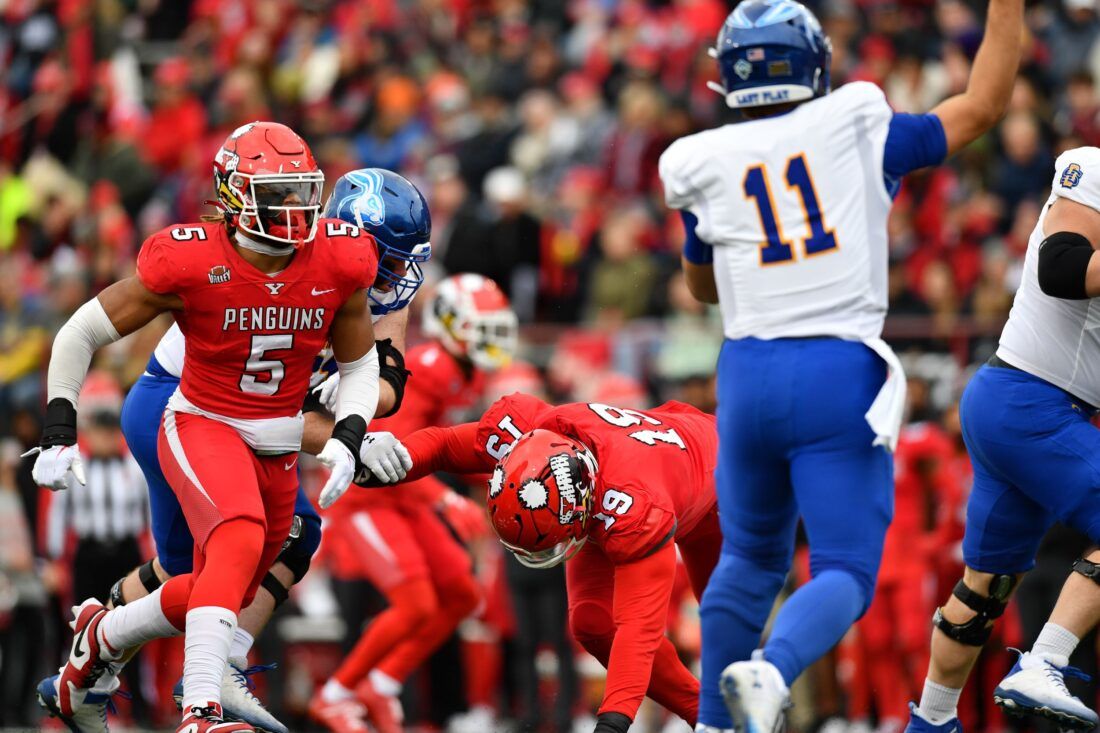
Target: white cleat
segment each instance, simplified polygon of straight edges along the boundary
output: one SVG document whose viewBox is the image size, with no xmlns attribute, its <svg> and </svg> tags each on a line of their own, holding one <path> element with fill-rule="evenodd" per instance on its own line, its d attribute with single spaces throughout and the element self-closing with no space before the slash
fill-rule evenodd
<svg viewBox="0 0 1100 733">
<path fill-rule="evenodd" d="M 763 658 L 763 650 L 755 650 L 750 661 L 735 662 L 726 667 L 720 678 L 720 688 L 736 729 L 742 733 L 781 733 L 786 727 L 786 711 L 790 704 L 790 692 L 777 668 Z"/>
<path fill-rule="evenodd" d="M 735 733 L 733 728 L 728 728 L 724 729 L 699 723 L 694 729 L 695 733 Z"/>
<path fill-rule="evenodd" d="M 1088 679 L 1087 675 L 1068 665 L 1068 659 L 1063 656 L 1040 656 L 1030 653 L 1022 653 L 1009 673 L 994 690 L 994 702 L 1013 715 L 1037 715 L 1053 721 L 1065 728 L 1088 730 L 1095 728 L 1100 721 L 1096 713 L 1070 692 L 1065 685 L 1065 676 L 1070 676 Z"/>
<path fill-rule="evenodd" d="M 482 733 L 495 730 L 497 725 L 496 716 L 492 708 L 482 705 L 471 708 L 468 712 L 456 714 L 449 719 L 447 726 L 447 733 Z"/>
<path fill-rule="evenodd" d="M 288 728 L 275 718 L 263 705 L 253 692 L 254 685 L 250 679 L 252 675 L 271 669 L 274 665 L 265 665 L 249 667 L 246 659 L 230 658 L 223 676 L 221 688 L 221 702 L 225 720 L 243 722 L 264 733 L 288 733 Z M 183 695 L 183 682 L 182 677 L 176 684 L 173 694 L 177 708 L 181 708 Z"/>
</svg>

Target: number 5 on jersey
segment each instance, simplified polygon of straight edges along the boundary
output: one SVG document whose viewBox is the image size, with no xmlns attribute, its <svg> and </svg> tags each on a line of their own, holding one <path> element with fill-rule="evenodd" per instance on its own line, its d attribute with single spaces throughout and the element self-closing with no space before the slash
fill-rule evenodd
<svg viewBox="0 0 1100 733">
<path fill-rule="evenodd" d="M 794 261 L 795 257 L 790 241 L 785 239 L 780 222 L 777 216 L 765 165 L 755 165 L 746 171 L 743 181 L 743 186 L 745 197 L 755 199 L 766 240 L 761 246 L 760 255 L 762 266 Z M 803 153 L 788 159 L 785 174 L 787 189 L 796 189 L 802 204 L 809 236 L 803 240 L 803 251 L 807 257 L 835 250 L 837 246 L 835 231 L 826 228 L 817 193 Z"/>
</svg>

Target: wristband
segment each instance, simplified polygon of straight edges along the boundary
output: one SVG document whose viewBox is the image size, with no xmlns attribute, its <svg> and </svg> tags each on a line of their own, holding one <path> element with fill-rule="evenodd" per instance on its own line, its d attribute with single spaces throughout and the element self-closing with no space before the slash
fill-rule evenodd
<svg viewBox="0 0 1100 733">
<path fill-rule="evenodd" d="M 335 424 L 330 438 L 337 440 L 343 444 L 353 456 L 357 470 L 361 465 L 359 453 L 360 447 L 364 439 L 367 425 L 365 420 L 360 415 L 350 415 Z"/>
<path fill-rule="evenodd" d="M 73 404 L 67 399 L 58 397 L 50 400 L 47 406 L 44 425 L 39 445 L 43 448 L 58 446 L 68 446 L 76 444 L 76 410 Z"/>
</svg>

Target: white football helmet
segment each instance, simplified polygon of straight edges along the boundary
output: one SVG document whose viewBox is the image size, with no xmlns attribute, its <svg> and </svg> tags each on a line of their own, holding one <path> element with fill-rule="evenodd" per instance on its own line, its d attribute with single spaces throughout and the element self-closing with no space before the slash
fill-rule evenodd
<svg viewBox="0 0 1100 733">
<path fill-rule="evenodd" d="M 450 276 L 437 285 L 433 298 L 424 311 L 424 331 L 430 336 L 438 339 L 450 353 L 461 358 L 468 358 L 476 367 L 489 371 L 495 371 L 509 365 L 516 351 L 518 338 L 518 320 L 504 292 L 491 280 L 480 275 L 467 273 Z"/>
</svg>

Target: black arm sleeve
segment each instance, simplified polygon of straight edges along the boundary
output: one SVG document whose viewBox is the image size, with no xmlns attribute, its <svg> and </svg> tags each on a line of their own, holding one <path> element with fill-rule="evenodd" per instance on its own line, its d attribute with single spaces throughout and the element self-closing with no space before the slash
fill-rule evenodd
<svg viewBox="0 0 1100 733">
<path fill-rule="evenodd" d="M 406 383 L 411 372 L 406 369 L 403 353 L 393 346 L 391 339 L 376 340 L 376 347 L 379 359 L 379 377 L 391 385 L 395 394 L 395 402 L 392 408 L 384 414 L 376 417 L 387 417 L 397 412 L 402 402 Z"/>
<path fill-rule="evenodd" d="M 1045 239 L 1039 246 L 1038 279 L 1042 292 L 1049 296 L 1064 299 L 1080 300 L 1089 298 L 1086 291 L 1086 273 L 1094 250 L 1087 238 L 1077 233 L 1064 231 L 1053 234 Z"/>
</svg>

